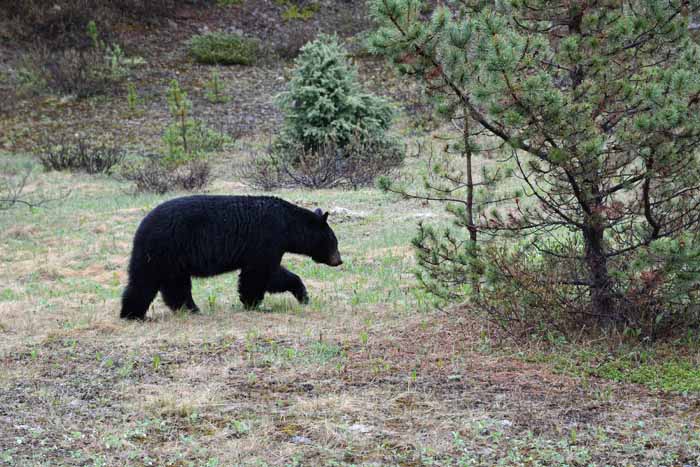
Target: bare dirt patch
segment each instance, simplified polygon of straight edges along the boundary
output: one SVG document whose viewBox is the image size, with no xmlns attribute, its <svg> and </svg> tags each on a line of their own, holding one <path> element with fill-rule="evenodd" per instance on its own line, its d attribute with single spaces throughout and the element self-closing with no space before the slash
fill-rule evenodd
<svg viewBox="0 0 700 467">
<path fill-rule="evenodd" d="M 79 330 L 51 335 L 41 345 L 15 348 L 1 357 L 6 374 L 0 385 L 0 415 L 5 422 L 0 438 L 7 442 L 21 437 L 24 441 L 11 451 L 15 461 L 28 461 L 41 452 L 44 461 L 61 461 L 77 450 L 116 463 L 130 463 L 124 451 L 107 448 L 111 441 L 136 455 L 145 453 L 163 463 L 173 462 L 172 454 L 182 436 L 195 438 L 198 446 L 227 465 L 259 459 L 275 466 L 296 455 L 322 464 L 332 459 L 352 463 L 420 462 L 421 447 L 429 447 L 437 456 L 457 456 L 450 432 L 469 437 L 474 424 L 490 422 L 508 436 L 557 438 L 575 428 L 583 433 L 588 427 L 603 426 L 610 437 L 630 437 L 628 423 L 639 421 L 658 427 L 675 420 L 697 425 L 697 402 L 665 395 L 663 404 L 646 390 L 596 381 L 584 388 L 578 380 L 553 373 L 544 366 L 505 357 L 490 356 L 474 350 L 479 340 L 463 332 L 464 328 L 434 316 L 382 335 L 371 334 L 364 346 L 352 333 L 340 334 L 325 342 L 302 337 L 303 320 L 288 324 L 291 334 L 273 326 L 263 333 L 254 332 L 248 320 L 234 332 L 179 341 L 177 326 L 192 327 L 179 318 L 136 326 L 100 321 Z M 185 458 L 205 460 L 196 449 L 178 448 Z M 596 462 L 612 462 L 617 454 L 596 451 Z M 278 443 L 276 450 L 268 450 L 262 439 Z M 46 449 L 45 440 L 50 439 L 58 449 Z"/>
</svg>

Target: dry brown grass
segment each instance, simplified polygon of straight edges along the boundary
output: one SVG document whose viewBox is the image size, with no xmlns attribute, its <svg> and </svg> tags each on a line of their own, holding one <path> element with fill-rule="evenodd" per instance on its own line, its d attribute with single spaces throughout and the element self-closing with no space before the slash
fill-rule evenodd
<svg viewBox="0 0 700 467">
<path fill-rule="evenodd" d="M 420 449 L 428 446 L 435 455 L 456 455 L 450 433 L 468 434 L 467 425 L 488 419 L 510 424 L 503 429 L 514 434 L 526 431 L 554 436 L 571 426 L 604 426 L 613 431 L 632 418 L 658 427 L 670 420 L 683 420 L 690 406 L 681 399 L 667 398 L 661 406 L 643 389 L 597 382 L 585 390 L 577 380 L 552 373 L 546 366 L 523 363 L 515 358 L 480 353 L 480 323 L 456 323 L 437 314 L 396 319 L 380 307 L 374 310 L 366 346 L 357 336 L 368 327 L 366 318 L 350 314 L 347 306 L 328 314 L 311 311 L 299 314 L 219 311 L 198 317 L 173 315 L 157 303 L 151 320 L 145 323 L 124 323 L 115 318 L 116 301 L 110 301 L 90 319 L 72 329 L 46 331 L 49 325 L 32 321 L 33 326 L 20 326 L 11 316 L 12 332 L 40 338 L 37 346 L 16 340 L 4 341 L 0 393 L 1 407 L 15 407 L 0 435 L 4 441 L 19 437 L 27 442 L 13 453 L 16 459 L 30 459 L 29 452 L 42 448 L 28 433 L 34 427 L 62 449 L 46 452 L 46 460 L 58 464 L 76 450 L 106 460 L 109 465 L 139 465 L 146 454 L 162 465 L 175 461 L 173 452 L 185 459 L 219 459 L 222 465 L 248 464 L 254 460 L 280 466 L 301 455 L 309 465 L 323 465 L 333 459 L 353 464 L 392 463 L 401 458 L 400 465 L 420 465 Z M 322 335 L 325 343 L 337 343 L 345 357 L 331 362 L 269 359 L 273 346 L 306 350 Z M 59 314 L 65 320 L 82 312 L 65 306 Z M 610 387 L 607 401 L 596 397 L 595 388 Z M 79 430 L 81 437 L 67 441 L 64 437 Z M 130 461 L 125 455 L 131 451 L 138 459 Z M 120 448 L 105 447 L 116 442 Z"/>
<path fill-rule="evenodd" d="M 289 297 L 267 297 L 261 311 L 243 312 L 235 293 L 235 274 L 195 282 L 194 295 L 204 313 L 196 316 L 170 312 L 158 298 L 144 323 L 126 323 L 117 318 L 133 232 L 140 219 L 164 198 L 155 196 L 128 197 L 121 182 L 106 179 L 84 182 L 69 174 L 37 174 L 43 186 L 59 191 L 72 187 L 71 198 L 42 211 L 12 210 L 0 222 L 0 464 L 28 466 L 50 465 L 347 466 L 493 465 L 505 458 L 508 465 L 680 465 L 700 462 L 700 408 L 697 397 L 656 393 L 635 385 L 564 375 L 547 362 L 525 363 L 526 348 L 509 349 L 487 323 L 458 313 L 448 314 L 429 309 L 416 293 L 410 242 L 418 215 L 434 213 L 429 222 L 445 223 L 445 215 L 437 208 L 385 196 L 374 190 L 306 192 L 285 190 L 280 196 L 311 208 L 336 206 L 367 214 L 361 218 L 348 217 L 334 225 L 346 265 L 335 271 L 296 257 L 285 258 L 285 264 L 304 278 L 313 302 L 302 308 Z M 227 173 L 241 154 L 230 154 L 219 160 L 213 193 L 249 192 Z"/>
</svg>

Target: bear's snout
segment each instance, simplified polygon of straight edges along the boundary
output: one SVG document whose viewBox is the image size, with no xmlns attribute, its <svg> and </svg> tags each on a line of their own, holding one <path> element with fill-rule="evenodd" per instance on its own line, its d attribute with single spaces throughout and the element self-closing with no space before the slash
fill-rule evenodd
<svg viewBox="0 0 700 467">
<path fill-rule="evenodd" d="M 335 267 L 343 264 L 340 254 L 337 250 L 336 252 L 332 254 L 328 262 L 328 265 Z"/>
</svg>

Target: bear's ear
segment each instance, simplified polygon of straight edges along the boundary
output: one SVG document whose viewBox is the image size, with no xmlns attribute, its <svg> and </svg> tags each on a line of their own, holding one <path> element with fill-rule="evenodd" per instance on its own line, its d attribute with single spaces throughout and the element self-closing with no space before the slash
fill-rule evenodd
<svg viewBox="0 0 700 467">
<path fill-rule="evenodd" d="M 322 216 L 322 220 L 325 222 L 327 222 L 327 219 L 329 215 L 329 212 L 325 212 Z"/>
</svg>

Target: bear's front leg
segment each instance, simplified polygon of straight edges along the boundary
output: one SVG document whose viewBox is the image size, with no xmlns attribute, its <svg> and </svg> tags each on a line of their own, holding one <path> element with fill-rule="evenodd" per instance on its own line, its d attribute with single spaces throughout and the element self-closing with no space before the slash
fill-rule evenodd
<svg viewBox="0 0 700 467">
<path fill-rule="evenodd" d="M 184 307 L 192 313 L 197 313 L 200 311 L 193 299 L 191 293 L 192 285 L 190 276 L 182 276 L 180 277 L 172 277 L 165 280 L 161 286 L 160 291 L 163 299 L 166 304 L 171 310 L 176 311 Z"/>
<path fill-rule="evenodd" d="M 291 292 L 300 303 L 305 304 L 309 302 L 309 299 L 306 288 L 300 277 L 280 265 L 278 269 L 273 273 L 267 288 L 267 291 L 271 293 L 276 293 Z"/>
<path fill-rule="evenodd" d="M 268 268 L 263 269 L 243 268 L 240 273 L 238 286 L 239 292 L 239 298 L 246 309 L 252 309 L 257 307 L 262 301 L 271 277 L 271 270 Z"/>
</svg>

